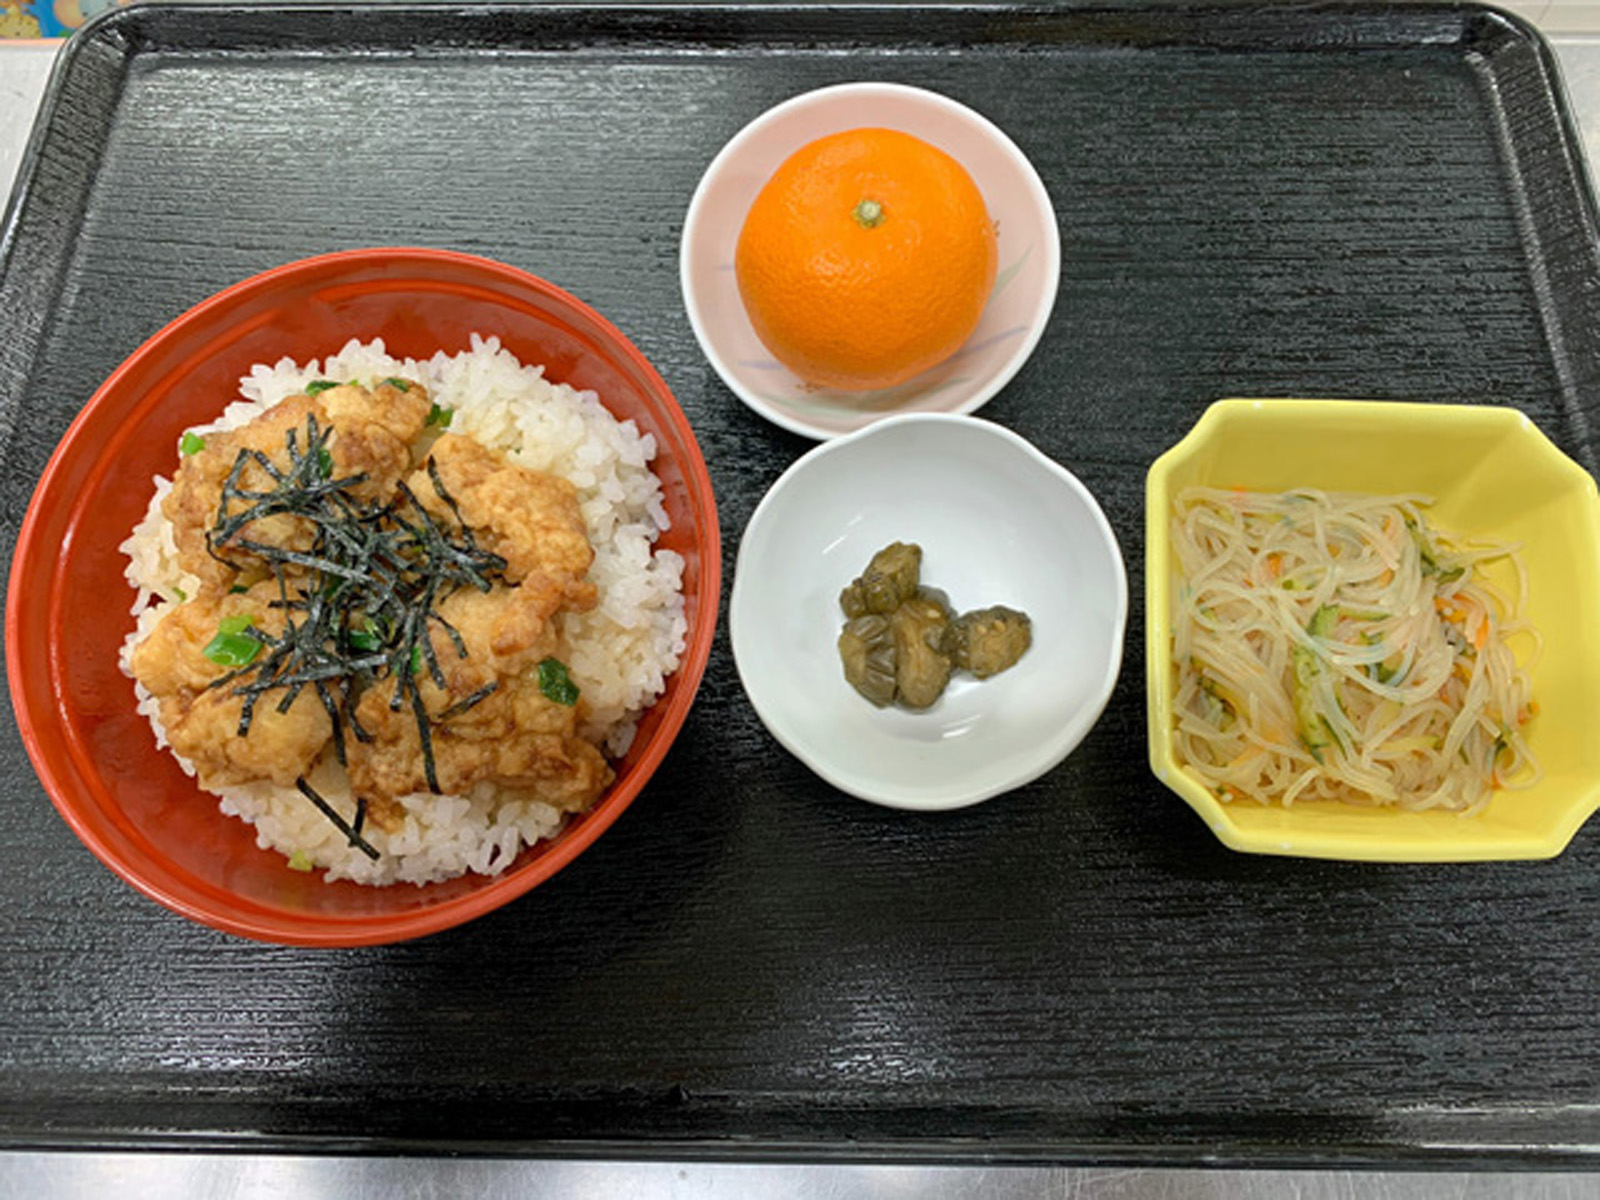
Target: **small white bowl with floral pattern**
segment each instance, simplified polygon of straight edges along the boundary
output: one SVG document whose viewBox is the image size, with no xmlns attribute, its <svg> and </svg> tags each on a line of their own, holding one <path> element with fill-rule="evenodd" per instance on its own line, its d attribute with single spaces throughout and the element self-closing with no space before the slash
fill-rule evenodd
<svg viewBox="0 0 1600 1200">
<path fill-rule="evenodd" d="M 801 94 L 765 112 L 731 139 L 706 170 L 688 208 L 680 253 L 681 282 L 687 313 L 703 351 L 722 380 L 747 406 L 785 429 L 821 440 L 852 432 L 886 416 L 911 412 L 972 413 L 993 397 L 1019 370 L 1041 338 L 1057 295 L 1060 272 L 1060 237 L 1052 201 L 1031 162 L 1003 131 L 972 109 L 938 93 L 902 84 L 869 82 L 831 86 Z M 999 259 L 996 283 L 975 332 L 952 358 L 905 383 L 879 391 L 847 392 L 808 384 L 777 361 L 756 336 L 741 299 L 734 271 L 734 252 L 745 216 L 758 192 L 784 160 L 807 143 L 838 131 L 866 127 L 892 128 L 923 139 L 956 158 L 973 177 L 997 226 Z"/>
</svg>

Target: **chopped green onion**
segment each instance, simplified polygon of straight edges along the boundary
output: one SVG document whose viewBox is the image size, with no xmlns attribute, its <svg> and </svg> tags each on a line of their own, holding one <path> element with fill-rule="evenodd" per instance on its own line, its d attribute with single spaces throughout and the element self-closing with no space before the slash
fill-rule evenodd
<svg viewBox="0 0 1600 1200">
<path fill-rule="evenodd" d="M 262 642 L 244 632 L 219 632 L 203 650 L 204 655 L 211 661 L 224 667 L 235 668 L 247 666 L 256 658 L 262 648 Z"/>
<path fill-rule="evenodd" d="M 226 634 L 240 634 L 248 630 L 252 622 L 251 617 L 242 614 L 224 618 L 219 623 L 219 632 Z"/>
<path fill-rule="evenodd" d="M 354 649 L 364 652 L 373 652 L 381 649 L 382 643 L 377 624 L 370 617 L 365 620 L 363 627 L 350 630 L 348 637 L 349 644 Z"/>
<path fill-rule="evenodd" d="M 403 392 L 408 392 L 411 385 L 409 381 L 395 377 L 391 377 L 380 381 Z"/>
<path fill-rule="evenodd" d="M 426 421 L 427 425 L 446 429 L 450 427 L 453 416 L 453 410 L 442 407 L 435 402 L 431 408 Z"/>
<path fill-rule="evenodd" d="M 177 599 L 180 604 L 186 602 L 188 597 L 183 588 L 174 586 L 173 590 Z"/>
<path fill-rule="evenodd" d="M 249 589 L 242 585 L 236 584 L 229 588 L 229 594 L 246 594 Z"/>
<path fill-rule="evenodd" d="M 324 391 L 340 386 L 335 382 L 323 379 L 314 381 L 308 384 L 305 389 L 305 394 L 313 397 Z"/>
<path fill-rule="evenodd" d="M 420 645 L 413 645 L 410 657 L 410 673 L 414 676 L 420 674 L 423 669 L 423 653 Z"/>
<path fill-rule="evenodd" d="M 322 478 L 326 479 L 332 476 L 334 468 L 334 461 L 329 451 L 324 447 L 318 447 L 317 453 L 319 470 Z"/>
<path fill-rule="evenodd" d="M 315 868 L 311 858 L 303 851 L 297 850 L 289 857 L 287 865 L 289 869 L 299 872 L 310 872 Z"/>
<path fill-rule="evenodd" d="M 180 440 L 179 447 L 181 455 L 191 456 L 203 450 L 206 443 L 204 438 L 190 431 L 185 431 Z"/>
<path fill-rule="evenodd" d="M 579 688 L 571 679 L 566 665 L 554 658 L 544 658 L 537 666 L 539 690 L 548 699 L 555 703 L 570 707 L 576 703 L 580 694 Z"/>
</svg>

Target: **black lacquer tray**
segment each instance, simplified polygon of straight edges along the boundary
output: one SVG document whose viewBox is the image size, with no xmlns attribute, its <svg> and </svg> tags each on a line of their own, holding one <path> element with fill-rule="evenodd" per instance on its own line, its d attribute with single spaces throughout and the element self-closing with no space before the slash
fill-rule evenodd
<svg viewBox="0 0 1600 1200">
<path fill-rule="evenodd" d="M 777 747 L 742 696 L 723 632 L 686 730 L 649 789 L 597 846 L 548 885 L 470 927 L 409 944 L 341 953 L 275 949 L 194 927 L 123 886 L 77 843 L 36 782 L 9 716 L 0 736 L 0 1144 L 1099 1161 L 1589 1164 L 1600 1141 L 1600 827 L 1549 863 L 1384 867 L 1231 854 L 1145 767 L 1141 496 L 1146 466 L 1221 395 L 1353 396 L 1516 404 L 1593 470 L 1600 290 L 1595 217 L 1549 49 L 1518 21 L 1475 5 L 1123 7 L 144 7 L 113 13 L 74 40 L 52 82 L 5 229 L 0 301 L 0 488 L 6 553 L 46 456 L 96 384 L 147 335 L 199 298 L 267 266 L 343 246 L 414 243 L 485 253 L 549 278 L 607 313 L 661 369 L 696 429 L 718 490 L 729 579 L 743 526 L 764 489 L 807 445 L 736 403 L 700 355 L 678 296 L 677 245 L 692 188 L 723 141 L 761 110 L 803 89 L 853 79 L 897 80 L 943 91 L 998 122 L 1035 162 L 1059 210 L 1065 253 L 1059 302 L 1038 353 L 984 414 L 1032 439 L 1095 490 L 1124 544 L 1135 598 L 1122 680 L 1101 723 L 1068 762 L 1027 788 L 965 812 L 917 817 L 835 794 Z"/>
</svg>

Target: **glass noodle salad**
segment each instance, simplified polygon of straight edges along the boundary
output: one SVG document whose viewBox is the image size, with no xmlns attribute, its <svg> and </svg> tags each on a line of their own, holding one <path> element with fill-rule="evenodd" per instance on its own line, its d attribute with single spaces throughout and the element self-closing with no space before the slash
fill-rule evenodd
<svg viewBox="0 0 1600 1200">
<path fill-rule="evenodd" d="M 1513 546 L 1473 546 L 1429 526 L 1426 497 L 1337 494 L 1304 489 L 1278 495 L 1194 487 L 1179 494 L 1172 520 L 1175 580 L 1173 653 L 1177 677 L 1175 748 L 1181 761 L 1222 799 L 1287 804 L 1311 799 L 1476 813 L 1498 788 L 1532 785 L 1540 771 L 1523 731 L 1535 710 L 1528 673 L 1509 644 L 1518 639 L 1531 657 L 1540 648 L 1537 632 L 1519 615 L 1526 606 L 1526 580 Z M 1497 591 L 1481 568 L 1496 559 L 1511 564 L 1517 582 L 1514 596 Z"/>
</svg>

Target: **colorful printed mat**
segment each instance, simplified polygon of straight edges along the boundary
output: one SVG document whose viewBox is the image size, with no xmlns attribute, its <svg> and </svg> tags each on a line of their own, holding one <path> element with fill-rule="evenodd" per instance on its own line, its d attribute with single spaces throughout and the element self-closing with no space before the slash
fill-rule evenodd
<svg viewBox="0 0 1600 1200">
<path fill-rule="evenodd" d="M 128 0 L 0 0 L 0 39 L 25 39 L 65 37 L 98 13 L 123 5 Z"/>
</svg>

